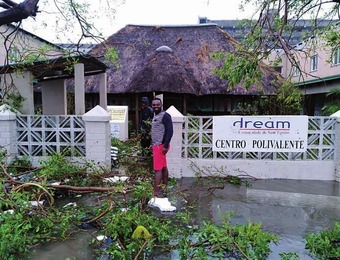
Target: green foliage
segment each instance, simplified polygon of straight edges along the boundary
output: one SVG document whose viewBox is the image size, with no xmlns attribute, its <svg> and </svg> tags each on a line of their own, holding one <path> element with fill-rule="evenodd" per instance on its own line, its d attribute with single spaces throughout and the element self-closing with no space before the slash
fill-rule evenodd
<svg viewBox="0 0 340 260">
<path fill-rule="evenodd" d="M 119 138 L 114 138 L 116 137 L 112 138 L 111 139 L 111 146 L 117 147 L 119 151 L 123 150 L 129 148 L 124 145 L 124 141 L 123 143 Z"/>
<path fill-rule="evenodd" d="M 143 181 L 137 180 L 136 184 L 131 191 L 133 195 L 133 199 L 137 201 L 141 201 L 146 202 L 147 199 L 150 198 L 153 191 L 152 181 Z"/>
<path fill-rule="evenodd" d="M 125 211 L 118 211 L 110 217 L 110 223 L 106 223 L 104 231 L 105 236 L 118 239 L 118 243 L 113 243 L 104 251 L 114 259 L 133 259 L 137 253 L 142 247 L 145 239 L 136 239 L 131 237 L 138 226 L 143 226 L 153 238 L 149 236 L 146 238 L 148 241 L 147 247 L 144 249 L 146 253 L 153 246 L 156 241 L 162 243 L 166 246 L 169 242 L 171 235 L 171 229 L 169 220 L 158 218 L 148 214 L 142 214 L 138 206 L 134 206 Z M 126 250 L 122 250 L 123 247 Z"/>
<path fill-rule="evenodd" d="M 32 190 L 25 190 L 8 192 L 2 184 L 0 184 L 0 208 L 13 210 L 13 212 L 6 211 L 0 212 L 0 236 L 2 240 L 0 247 L 0 254 L 3 259 L 18 259 L 18 257 L 25 254 L 37 243 L 48 242 L 56 239 L 57 238 L 66 238 L 71 227 L 73 216 L 73 211 L 62 212 L 54 208 L 49 208 L 35 207 L 31 206 L 29 201 L 36 199 L 41 196 L 37 193 L 33 199 Z"/>
<path fill-rule="evenodd" d="M 11 52 L 8 53 L 8 60 L 12 61 L 15 65 L 17 69 L 16 72 L 19 73 L 23 71 L 24 71 L 24 67 L 28 65 L 32 65 L 35 62 L 45 60 L 48 56 L 49 52 L 54 50 L 56 48 L 52 45 L 48 44 L 42 44 L 35 48 L 24 43 L 17 39 L 18 40 L 14 43 L 13 41 L 11 48 Z"/>
<path fill-rule="evenodd" d="M 323 115 L 325 116 L 329 116 L 335 113 L 340 110 L 340 100 L 336 100 L 332 101 L 325 103 L 321 110 Z"/>
<path fill-rule="evenodd" d="M 299 115 L 302 108 L 302 95 L 298 87 L 294 86 L 293 84 L 286 80 L 277 90 L 277 96 L 264 96 L 254 100 L 251 104 L 247 103 L 239 104 L 238 109 L 240 110 L 237 112 L 233 111 L 233 114 L 254 115 Z"/>
<path fill-rule="evenodd" d="M 301 111 L 302 105 L 302 95 L 298 87 L 297 87 L 289 81 L 285 81 L 282 86 L 279 87 L 278 92 L 277 99 L 277 103 L 276 101 L 277 106 L 276 108 L 278 112 L 277 114 L 286 115 L 292 115 L 297 114 Z"/>
<path fill-rule="evenodd" d="M 299 88 L 294 85 L 290 81 L 285 81 L 277 90 L 277 96 L 269 96 L 266 98 L 260 100 L 258 107 L 261 114 L 284 115 L 295 115 L 299 114 L 302 108 L 302 96 Z"/>
<path fill-rule="evenodd" d="M 193 229 L 189 236 L 180 238 L 179 248 L 181 259 L 208 259 L 212 258 L 223 259 L 266 259 L 270 252 L 269 243 L 278 241 L 278 236 L 266 232 L 261 230 L 261 224 L 257 224 L 249 222 L 247 225 L 240 225 L 232 226 L 229 222 L 231 213 L 227 212 L 224 217 L 222 222 L 219 226 L 209 221 L 204 221 L 201 229 Z"/>
<path fill-rule="evenodd" d="M 7 155 L 7 151 L 4 147 L 0 146 L 0 164 L 2 165 L 6 165 Z"/>
<path fill-rule="evenodd" d="M 213 70 L 213 73 L 219 76 L 223 80 L 228 80 L 228 88 L 231 89 L 238 84 L 243 84 L 247 88 L 254 84 L 260 84 L 260 78 L 262 75 L 261 71 L 259 68 L 259 62 L 256 54 L 252 53 L 251 54 L 243 53 L 243 55 L 233 53 L 215 53 L 210 56 L 214 59 L 223 59 L 224 63 L 222 67 Z"/>
<path fill-rule="evenodd" d="M 311 254 L 319 259 L 340 259 L 340 223 L 335 223 L 334 227 L 330 229 L 322 231 L 317 234 L 309 234 L 305 237 L 306 241 L 306 247 L 311 253 Z"/>
<path fill-rule="evenodd" d="M 340 90 L 338 89 L 331 89 L 329 93 L 326 94 L 326 97 L 332 99 L 325 103 L 321 110 L 323 115 L 326 116 L 332 115 L 334 113 L 340 110 Z"/>
<path fill-rule="evenodd" d="M 28 156 L 23 156 L 22 158 L 16 157 L 13 160 L 7 167 L 7 169 L 10 173 L 15 174 L 19 172 L 23 169 L 24 169 L 27 171 L 28 171 L 33 168 L 31 164 L 30 160 Z"/>
<path fill-rule="evenodd" d="M 338 30 L 339 30 L 336 25 L 332 25 L 328 27 L 327 27 L 321 32 L 320 36 L 326 43 L 326 45 L 332 48 L 336 48 L 340 47 L 340 35 Z"/>
<path fill-rule="evenodd" d="M 290 253 L 283 253 L 285 252 L 279 254 L 281 258 L 281 260 L 298 260 L 299 258 L 298 254 L 296 253 L 288 252 Z"/>
<path fill-rule="evenodd" d="M 140 143 L 138 138 L 131 138 L 125 141 L 121 141 L 117 138 L 111 138 L 111 145 L 117 147 L 119 152 L 118 151 L 119 163 L 120 167 L 126 171 L 126 174 L 132 174 L 136 176 L 140 176 L 143 180 L 147 177 L 153 176 L 152 174 L 152 170 L 151 166 L 152 162 L 152 157 L 150 153 L 146 153 L 146 155 L 142 157 L 142 147 L 140 147 Z"/>
<path fill-rule="evenodd" d="M 39 172 L 39 176 L 44 177 L 42 178 L 58 181 L 62 180 L 62 179 L 69 174 L 83 170 L 78 164 L 70 162 L 68 159 L 59 153 L 57 153 L 47 158 L 49 159 L 45 160 L 47 161 L 42 161 L 41 164 L 42 169 Z"/>
<path fill-rule="evenodd" d="M 70 74 L 72 74 L 74 71 L 74 67 L 78 62 L 79 64 L 79 60 L 77 58 L 73 57 L 69 57 L 64 63 L 64 70 Z"/>
<path fill-rule="evenodd" d="M 25 100 L 25 98 L 18 92 L 9 92 L 11 93 L 7 93 L 6 97 L 7 103 L 8 101 L 11 106 L 11 107 L 19 111 L 22 107 Z"/>
<path fill-rule="evenodd" d="M 236 257 L 237 260 L 241 257 L 247 257 L 250 259 L 265 259 L 270 252 L 269 243 L 278 241 L 278 236 L 263 232 L 260 224 L 249 223 L 248 225 L 232 226 L 229 223 L 230 212 L 221 225 L 219 226 L 210 222 L 204 222 L 202 228 L 196 227 L 190 227 L 183 225 L 191 217 L 182 212 L 175 215 L 172 219 L 155 217 L 151 214 L 143 214 L 138 207 L 134 206 L 126 211 L 121 211 L 115 212 L 103 231 L 106 237 L 110 237 L 117 241 L 113 243 L 105 250 L 105 254 L 107 254 L 114 259 L 135 259 L 136 253 L 141 250 L 151 258 L 157 251 L 158 244 L 160 244 L 163 252 L 170 251 L 178 251 L 181 259 L 207 259 L 211 257 L 223 258 L 228 257 Z M 136 239 L 136 230 L 142 226 L 147 236 L 140 234 Z"/>
<path fill-rule="evenodd" d="M 118 50 L 116 49 L 117 48 L 111 47 L 107 49 L 104 56 L 105 56 L 105 60 L 113 64 L 116 69 L 120 68 L 119 67 L 119 61 Z"/>
</svg>

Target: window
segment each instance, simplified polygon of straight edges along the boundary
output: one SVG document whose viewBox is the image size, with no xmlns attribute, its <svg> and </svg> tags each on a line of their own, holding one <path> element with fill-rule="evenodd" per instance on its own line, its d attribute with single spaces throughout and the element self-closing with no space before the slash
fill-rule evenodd
<svg viewBox="0 0 340 260">
<path fill-rule="evenodd" d="M 340 47 L 336 48 L 334 51 L 333 49 L 332 60 L 332 64 L 334 65 L 336 65 L 340 64 Z"/>
<path fill-rule="evenodd" d="M 282 66 L 275 66 L 273 67 L 272 68 L 277 72 L 282 73 Z"/>
<path fill-rule="evenodd" d="M 318 68 L 318 57 L 317 55 L 313 55 L 312 57 L 311 55 L 310 62 L 310 70 L 312 71 L 316 71 Z"/>
<path fill-rule="evenodd" d="M 292 68 L 293 72 L 293 76 L 299 76 L 300 74 L 300 63 L 298 63 L 297 66 L 293 66 Z"/>
</svg>

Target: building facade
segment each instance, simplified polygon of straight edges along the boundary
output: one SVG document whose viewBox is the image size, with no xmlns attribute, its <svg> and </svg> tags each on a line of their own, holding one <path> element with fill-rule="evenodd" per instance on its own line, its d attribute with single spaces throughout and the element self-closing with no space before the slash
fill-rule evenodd
<svg viewBox="0 0 340 260">
<path fill-rule="evenodd" d="M 322 109 L 327 102 L 335 99 L 327 95 L 334 89 L 340 89 L 340 47 L 331 47 L 320 37 L 311 34 L 314 28 L 311 20 L 300 20 L 294 23 L 294 31 L 290 34 L 284 34 L 283 38 L 288 42 L 291 49 L 291 53 L 294 60 L 291 57 L 289 58 L 282 48 L 278 47 L 271 53 L 268 59 L 264 61 L 269 65 L 278 60 L 273 67 L 276 71 L 280 72 L 283 77 L 290 80 L 299 87 L 304 98 L 304 111 L 301 112 L 310 116 L 323 114 Z M 200 24 L 211 23 L 216 24 L 241 43 L 246 35 L 251 29 L 239 20 L 210 20 L 207 18 L 203 17 L 198 20 Z M 336 26 L 340 27 L 340 22 L 332 22 L 328 20 L 318 21 L 318 30 L 325 28 L 333 23 Z"/>
</svg>

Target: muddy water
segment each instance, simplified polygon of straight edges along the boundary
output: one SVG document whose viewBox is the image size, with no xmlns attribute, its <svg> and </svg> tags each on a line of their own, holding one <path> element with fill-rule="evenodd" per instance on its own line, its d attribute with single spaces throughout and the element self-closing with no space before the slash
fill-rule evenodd
<svg viewBox="0 0 340 260">
<path fill-rule="evenodd" d="M 305 249 L 304 236 L 308 233 L 321 231 L 332 225 L 336 220 L 340 220 L 340 183 L 329 181 L 270 180 L 259 180 L 252 182 L 250 187 L 241 186 L 241 187 L 228 184 L 217 189 L 212 192 L 198 184 L 191 178 L 182 178 L 170 192 L 169 197 L 179 210 L 186 207 L 188 202 L 197 201 L 198 205 L 196 217 L 196 223 L 208 218 L 213 220 L 217 223 L 220 222 L 221 213 L 232 211 L 236 213 L 231 220 L 231 224 L 247 224 L 249 219 L 253 222 L 261 222 L 263 230 L 280 235 L 280 243 L 271 245 L 272 252 L 268 259 L 272 260 L 281 259 L 279 253 L 296 252 L 302 260 L 312 259 Z M 79 234 L 72 239 L 68 241 L 39 248 L 29 256 L 30 259 L 45 260 L 86 259 L 91 260 L 95 258 L 89 244 L 94 235 L 93 230 Z M 175 252 L 163 259 L 179 259 Z M 179 191 L 184 192 L 187 196 L 185 200 L 178 196 Z"/>
</svg>

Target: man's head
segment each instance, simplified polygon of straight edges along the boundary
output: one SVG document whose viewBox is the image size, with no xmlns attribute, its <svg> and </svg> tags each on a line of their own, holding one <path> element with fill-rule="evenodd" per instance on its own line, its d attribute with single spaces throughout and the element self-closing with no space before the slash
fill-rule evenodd
<svg viewBox="0 0 340 260">
<path fill-rule="evenodd" d="M 141 102 L 141 108 L 144 109 L 148 106 L 148 98 L 146 97 L 142 97 Z"/>
<path fill-rule="evenodd" d="M 160 98 L 154 98 L 152 102 L 152 106 L 153 110 L 155 113 L 156 114 L 160 113 L 162 109 L 162 102 Z"/>
</svg>

